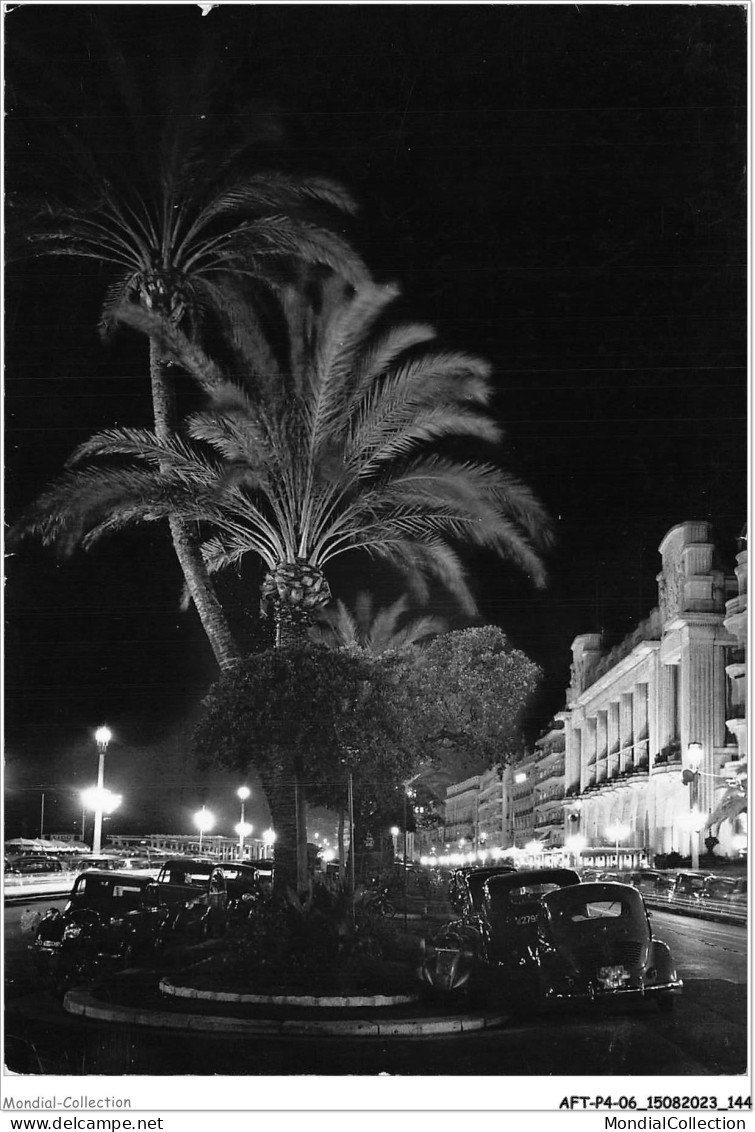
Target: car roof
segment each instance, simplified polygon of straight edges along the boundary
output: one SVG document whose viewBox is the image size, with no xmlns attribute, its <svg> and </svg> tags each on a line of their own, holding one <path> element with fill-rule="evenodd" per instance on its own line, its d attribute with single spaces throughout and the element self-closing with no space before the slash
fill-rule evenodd
<svg viewBox="0 0 755 1132">
<path fill-rule="evenodd" d="M 561 902 L 568 903 L 575 899 L 583 902 L 625 898 L 631 901 L 642 902 L 642 896 L 633 885 L 610 881 L 591 881 L 557 889 L 543 897 L 544 902 L 549 905 Z"/>
<path fill-rule="evenodd" d="M 105 882 L 113 886 L 120 884 L 125 886 L 146 888 L 150 883 L 154 883 L 154 877 L 134 871 L 122 872 L 111 870 L 101 870 L 94 868 L 80 872 L 76 878 L 71 892 L 86 886 L 86 881 L 90 878 L 98 881 Z"/>
<path fill-rule="evenodd" d="M 167 858 L 160 861 L 161 868 L 170 867 L 190 867 L 205 866 L 211 868 L 220 868 L 222 863 L 206 858 L 186 856 L 180 857 Z"/>
<path fill-rule="evenodd" d="M 489 877 L 486 883 L 497 891 L 507 888 L 525 887 L 531 885 L 550 883 L 559 883 L 565 885 L 575 885 L 580 883 L 578 874 L 574 870 L 563 868 L 546 868 L 548 869 L 524 870 Z"/>
</svg>

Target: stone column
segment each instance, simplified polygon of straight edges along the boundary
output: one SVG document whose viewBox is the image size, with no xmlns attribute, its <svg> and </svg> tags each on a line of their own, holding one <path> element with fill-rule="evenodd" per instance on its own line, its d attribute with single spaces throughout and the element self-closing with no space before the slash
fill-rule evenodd
<svg viewBox="0 0 755 1132">
<path fill-rule="evenodd" d="M 621 753 L 620 767 L 622 771 L 633 768 L 634 763 L 632 748 L 634 740 L 633 723 L 633 697 L 631 693 L 622 693 L 620 698 L 619 727 Z"/>
<path fill-rule="evenodd" d="M 613 701 L 608 705 L 607 716 L 608 777 L 616 777 L 620 770 L 618 753 L 620 745 L 619 710 L 619 701 Z"/>
<path fill-rule="evenodd" d="M 659 670 L 659 719 L 660 729 L 658 741 L 659 752 L 667 747 L 678 737 L 679 731 L 677 685 L 678 675 L 678 665 L 661 664 Z"/>
<path fill-rule="evenodd" d="M 595 722 L 596 764 L 596 781 L 603 781 L 607 776 L 607 715 L 606 711 L 600 710 L 596 713 Z"/>
<path fill-rule="evenodd" d="M 596 742 L 596 718 L 592 716 L 585 719 L 582 735 L 583 753 L 582 751 L 583 774 L 586 779 L 586 785 L 593 785 L 596 779 L 596 768 L 595 764 L 597 751 Z"/>
<path fill-rule="evenodd" d="M 721 741 L 716 732 L 716 723 L 721 707 L 715 702 L 723 696 L 725 690 L 716 683 L 725 673 L 721 664 L 716 662 L 715 624 L 687 624 L 684 634 L 681 660 L 680 683 L 682 759 L 690 742 L 702 743 L 704 754 L 697 794 L 699 807 L 704 812 L 710 812 L 714 805 L 714 779 L 708 776 L 716 772 L 712 750 Z"/>
<path fill-rule="evenodd" d="M 647 742 L 643 743 L 648 737 L 648 688 L 647 683 L 639 683 L 635 685 L 633 697 L 633 728 L 635 755 L 635 766 L 639 763 L 640 759 L 647 756 L 648 750 Z"/>
</svg>

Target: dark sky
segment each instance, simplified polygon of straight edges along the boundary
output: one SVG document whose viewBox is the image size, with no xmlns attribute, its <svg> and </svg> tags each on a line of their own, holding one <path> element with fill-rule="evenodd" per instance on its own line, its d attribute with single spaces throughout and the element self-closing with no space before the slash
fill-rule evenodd
<svg viewBox="0 0 755 1132">
<path fill-rule="evenodd" d="M 727 566 L 732 564 L 747 505 L 746 205 L 746 12 L 741 6 L 659 5 L 222 5 L 203 18 L 197 5 L 24 5 L 5 17 L 6 112 L 33 68 L 41 97 L 62 98 L 49 86 L 56 71 L 75 83 L 94 115 L 101 113 L 102 59 L 92 32 L 92 10 L 107 7 L 114 34 L 138 74 L 155 73 L 169 56 L 191 64 L 201 41 L 212 41 L 226 62 L 240 100 L 273 104 L 288 132 L 287 166 L 337 177 L 361 199 L 358 244 L 376 275 L 402 284 L 402 315 L 435 323 L 443 341 L 489 358 L 495 368 L 496 412 L 506 429 L 505 463 L 534 486 L 556 519 L 558 542 L 550 561 L 551 587 L 534 595 L 514 573 L 485 558 L 474 562 L 483 619 L 499 623 L 545 670 L 541 723 L 561 706 L 574 635 L 603 629 L 613 639 L 630 630 L 656 602 L 657 545 L 671 525 L 694 517 L 711 520 Z M 104 719 L 118 736 L 108 757 L 114 776 L 144 766 L 138 811 L 157 788 L 150 745 L 163 741 L 160 789 L 200 796 L 201 783 L 183 777 L 184 738 L 167 739 L 215 674 L 196 616 L 179 610 L 180 577 L 165 536 L 153 531 L 119 538 L 61 564 L 35 544 L 25 546 L 7 561 L 5 669 L 8 820 L 45 785 L 60 824 L 69 822 L 69 767 L 85 778 L 95 760 L 89 736 Z M 141 342 L 100 343 L 95 327 L 107 277 L 72 260 L 12 262 L 6 268 L 5 355 L 6 518 L 10 523 L 59 470 L 74 445 L 102 426 L 151 423 L 146 352 Z M 24 126 L 15 118 L 7 151 L 6 193 L 23 195 L 26 177 L 44 181 L 46 157 L 30 146 L 18 161 Z M 118 146 L 117 120 L 108 137 Z"/>
</svg>

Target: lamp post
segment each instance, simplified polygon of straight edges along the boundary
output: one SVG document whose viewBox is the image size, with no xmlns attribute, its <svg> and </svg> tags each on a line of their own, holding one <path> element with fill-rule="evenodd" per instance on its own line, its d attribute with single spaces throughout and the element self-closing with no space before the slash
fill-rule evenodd
<svg viewBox="0 0 755 1132">
<path fill-rule="evenodd" d="M 122 801 L 122 797 L 98 786 L 88 788 L 81 793 L 82 809 L 82 840 L 83 842 L 86 810 L 89 809 L 95 811 L 95 818 L 99 813 L 100 827 L 102 820 L 102 816 L 112 814 L 118 807 Z M 93 846 L 93 852 L 99 852 Z"/>
<path fill-rule="evenodd" d="M 606 828 L 606 832 L 609 838 L 615 843 L 616 862 L 617 869 L 619 865 L 619 842 L 629 835 L 630 830 L 628 826 L 621 822 L 616 822 L 612 825 Z"/>
<path fill-rule="evenodd" d="M 691 860 L 691 869 L 695 870 L 699 869 L 699 851 L 700 833 L 705 824 L 706 816 L 699 808 L 695 807 L 689 811 L 688 820 L 690 834 Z"/>
<path fill-rule="evenodd" d="M 271 827 L 263 832 L 262 836 L 263 842 L 269 855 L 272 856 L 273 851 L 272 848 L 276 839 L 276 834 Z"/>
<path fill-rule="evenodd" d="M 98 854 L 101 850 L 101 843 L 103 810 L 102 803 L 105 795 L 104 784 L 104 763 L 106 751 L 112 735 L 107 726 L 102 726 L 94 733 L 98 749 L 98 776 L 97 780 L 98 802 L 95 810 L 93 844 L 93 853 Z"/>
<path fill-rule="evenodd" d="M 687 765 L 682 772 L 682 782 L 690 787 L 690 816 L 689 820 L 691 868 L 696 871 L 699 867 L 699 835 L 702 825 L 695 829 L 696 822 L 692 815 L 698 813 L 700 770 L 704 753 L 702 744 L 698 742 L 691 742 L 687 745 L 686 758 Z"/>
<path fill-rule="evenodd" d="M 251 792 L 247 786 L 241 786 L 236 791 L 237 795 L 240 800 L 240 820 L 236 828 L 239 835 L 239 860 L 243 859 L 244 853 L 244 837 L 252 832 L 252 827 L 245 824 L 245 803 Z"/>
<path fill-rule="evenodd" d="M 215 816 L 203 806 L 194 816 L 194 821 L 199 831 L 199 850 L 202 851 L 202 846 L 203 836 L 205 832 L 209 832 L 213 827 L 215 823 Z"/>
</svg>

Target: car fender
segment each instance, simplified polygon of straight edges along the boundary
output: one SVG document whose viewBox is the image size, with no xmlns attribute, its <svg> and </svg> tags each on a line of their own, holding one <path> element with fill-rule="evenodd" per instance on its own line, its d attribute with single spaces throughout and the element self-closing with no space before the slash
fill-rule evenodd
<svg viewBox="0 0 755 1132">
<path fill-rule="evenodd" d="M 674 965 L 670 947 L 665 943 L 655 938 L 651 938 L 649 964 L 657 970 L 657 981 L 661 983 L 671 980 L 674 976 Z"/>
</svg>

